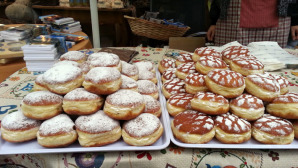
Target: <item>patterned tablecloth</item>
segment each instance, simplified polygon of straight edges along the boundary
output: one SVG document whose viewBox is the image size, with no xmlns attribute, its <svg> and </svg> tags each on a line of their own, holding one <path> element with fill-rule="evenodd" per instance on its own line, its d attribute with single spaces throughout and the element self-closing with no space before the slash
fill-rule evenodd
<svg viewBox="0 0 298 168">
<path fill-rule="evenodd" d="M 291 149 L 285 150 L 268 149 L 264 150 L 260 149 L 201 149 L 182 148 L 171 144 L 165 149 L 154 151 L 130 151 L 83 153 L 69 153 L 47 154 L 26 154 L 4 155 L 0 155 L 0 167 L 10 166 L 17 165 L 19 167 L 45 167 L 49 168 L 76 167 L 126 167 L 186 167 L 221 168 L 245 167 L 252 168 L 281 167 L 298 167 L 298 150 Z M 27 93 L 31 91 L 36 76 L 43 72 L 28 72 L 25 67 L 12 75 L 0 84 L 0 122 L 5 115 L 18 109 L 20 102 Z M 165 55 L 174 56 L 183 51 L 174 50 L 165 48 L 146 48 L 138 47 L 134 49 L 140 52 L 132 61 L 150 60 L 156 63 Z M 280 71 L 272 73 L 286 77 L 290 81 L 291 85 L 290 90 L 298 93 L 298 70 L 289 69 L 285 69 Z M 1 143 L 0 148 L 1 151 Z"/>
</svg>

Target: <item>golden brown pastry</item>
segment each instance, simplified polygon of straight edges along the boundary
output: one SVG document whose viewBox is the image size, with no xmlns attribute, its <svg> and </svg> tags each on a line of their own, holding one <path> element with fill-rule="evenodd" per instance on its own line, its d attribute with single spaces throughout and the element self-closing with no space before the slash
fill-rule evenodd
<svg viewBox="0 0 298 168">
<path fill-rule="evenodd" d="M 289 82 L 286 78 L 279 75 L 272 75 L 278 83 L 280 86 L 280 94 L 283 95 L 289 92 Z"/>
<path fill-rule="evenodd" d="M 175 72 L 177 77 L 183 80 L 185 79 L 188 74 L 195 73 L 196 71 L 194 62 L 189 62 L 187 63 L 181 64 L 177 67 Z"/>
<path fill-rule="evenodd" d="M 155 116 L 160 117 L 162 112 L 161 105 L 159 101 L 155 99 L 151 96 L 147 95 L 143 95 L 145 103 L 145 108 L 143 113 L 149 113 L 155 115 Z"/>
<path fill-rule="evenodd" d="M 294 132 L 294 136 L 297 140 L 298 138 L 298 120 L 292 120 L 291 122 L 293 126 Z"/>
<path fill-rule="evenodd" d="M 185 93 L 185 88 L 184 90 L 185 83 L 184 81 L 178 78 L 174 78 L 172 79 L 167 81 L 163 84 L 162 88 L 162 92 L 166 99 L 170 98 L 170 96 L 176 94 L 181 93 Z"/>
<path fill-rule="evenodd" d="M 176 73 L 175 75 L 176 69 L 177 68 L 168 68 L 167 70 L 163 72 L 161 77 L 162 81 L 162 83 L 163 83 L 168 80 L 170 80 L 174 78 L 177 78 Z"/>
<path fill-rule="evenodd" d="M 86 61 L 87 56 L 82 52 L 78 51 L 69 51 L 67 52 L 62 55 L 61 54 L 60 61 L 62 61 L 66 60 L 70 61 L 74 61 L 80 63 L 84 63 L 82 62 Z"/>
<path fill-rule="evenodd" d="M 228 47 L 221 52 L 223 60 L 228 64 L 230 64 L 231 60 L 232 60 L 237 57 L 245 57 L 250 55 L 249 52 L 248 48 L 244 46 L 232 46 Z"/>
<path fill-rule="evenodd" d="M 181 54 L 177 57 L 175 63 L 177 68 L 180 64 L 188 63 L 189 62 L 193 62 L 192 57 L 193 54 L 191 53 L 184 53 L 182 54 Z"/>
<path fill-rule="evenodd" d="M 230 63 L 230 69 L 239 73 L 243 75 L 243 76 L 247 76 L 253 74 L 263 74 L 264 72 L 264 65 L 256 58 L 252 56 L 240 56 L 242 57 L 237 57 L 231 60 Z"/>
<path fill-rule="evenodd" d="M 202 56 L 204 57 L 200 57 L 198 61 L 197 61 L 195 65 L 195 69 L 200 73 L 204 75 L 208 74 L 211 70 L 218 69 L 228 69 L 228 68 L 225 62 L 220 58 L 209 56 Z"/>
<path fill-rule="evenodd" d="M 138 80 L 139 71 L 137 66 L 136 65 L 127 63 L 128 62 L 121 61 L 122 66 L 120 67 L 122 67 L 121 72 L 122 74 L 131 78 L 135 80 Z"/>
<path fill-rule="evenodd" d="M 121 75 L 122 81 L 120 88 L 121 89 L 125 89 L 132 90 L 138 92 L 138 85 L 136 81 L 132 78 L 128 77 L 124 75 Z"/>
<path fill-rule="evenodd" d="M 159 60 L 158 69 L 160 73 L 162 73 L 168 69 L 169 68 L 175 68 L 175 60 L 173 59 L 167 58 L 162 59 L 160 62 Z"/>
<path fill-rule="evenodd" d="M 147 80 L 138 80 L 137 82 L 138 88 L 138 92 L 143 95 L 149 95 L 156 99 L 158 99 L 159 95 L 157 86 L 151 81 Z"/>
<path fill-rule="evenodd" d="M 198 73 L 192 73 L 194 74 L 190 74 L 186 76 L 185 81 L 185 89 L 187 93 L 192 94 L 196 94 L 197 92 L 208 91 L 208 89 L 206 85 L 205 80 L 206 76 Z"/>
<path fill-rule="evenodd" d="M 90 55 L 89 56 L 87 60 L 90 64 L 91 69 L 92 68 L 97 67 L 110 67 L 115 68 L 119 71 L 121 71 L 121 66 L 120 59 L 118 55 L 112 53 L 102 52 L 98 52 Z"/>
<path fill-rule="evenodd" d="M 168 113 L 172 116 L 175 116 L 181 112 L 182 112 L 188 109 L 191 109 L 191 105 L 190 103 L 194 96 L 194 95 L 186 93 L 179 93 L 177 94 L 171 95 L 169 99 L 168 99 L 166 104 Z"/>
<path fill-rule="evenodd" d="M 45 83 L 44 84 L 43 78 L 43 74 L 40 74 L 40 76 L 39 74 L 35 80 L 33 88 L 34 91 L 47 91 L 48 90 Z"/>
<path fill-rule="evenodd" d="M 196 62 L 198 61 L 200 57 L 206 56 L 210 56 L 220 58 L 222 57 L 220 52 L 218 52 L 214 49 L 207 47 L 202 47 L 195 49 L 194 53 L 192 57 L 193 61 Z"/>
</svg>

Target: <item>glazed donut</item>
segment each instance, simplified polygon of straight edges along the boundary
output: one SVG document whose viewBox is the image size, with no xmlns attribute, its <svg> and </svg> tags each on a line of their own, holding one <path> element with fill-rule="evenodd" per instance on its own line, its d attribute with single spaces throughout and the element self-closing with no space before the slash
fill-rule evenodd
<svg viewBox="0 0 298 168">
<path fill-rule="evenodd" d="M 192 109 L 197 110 L 206 114 L 213 115 L 218 115 L 223 114 L 228 112 L 229 108 L 229 103 L 227 99 L 220 95 L 217 95 L 211 92 L 197 92 L 191 101 L 191 105 Z"/>
<path fill-rule="evenodd" d="M 221 59 L 216 57 L 208 56 L 202 56 L 204 57 L 200 57 L 198 61 L 197 61 L 195 65 L 195 69 L 202 74 L 206 75 L 207 74 L 212 70 L 217 69 L 228 69 L 228 68 L 225 62 Z"/>
<path fill-rule="evenodd" d="M 121 120 L 128 120 L 132 119 L 136 117 L 144 111 L 145 107 L 145 102 L 143 96 L 137 92 L 129 90 L 120 90 L 112 94 L 108 95 L 105 102 L 103 111 L 110 117 L 114 119 Z"/>
<path fill-rule="evenodd" d="M 83 74 L 80 68 L 75 66 L 69 65 L 65 65 L 61 66 L 56 66 L 51 68 L 44 73 L 42 78 L 45 84 L 49 91 L 50 91 L 57 94 L 63 95 L 67 93 L 72 90 L 81 86 L 83 81 Z"/>
<path fill-rule="evenodd" d="M 63 104 L 62 106 L 65 113 L 72 115 L 86 115 L 94 113 L 99 110 L 103 106 L 104 100 L 103 98 L 95 94 L 89 92 L 83 88 L 77 88 L 66 94 L 63 99 Z"/>
<path fill-rule="evenodd" d="M 253 74 L 263 74 L 264 72 L 264 65 L 258 60 L 254 57 L 250 56 L 245 57 L 241 56 L 243 57 L 237 57 L 231 60 L 230 63 L 230 69 L 239 73 L 243 75 L 243 76 L 247 76 Z"/>
<path fill-rule="evenodd" d="M 161 61 L 159 61 L 158 65 L 158 69 L 160 73 L 162 73 L 168 69 L 169 68 L 175 68 L 175 62 L 176 60 L 168 58 L 166 58 L 162 59 Z"/>
<path fill-rule="evenodd" d="M 69 65 L 77 67 L 81 66 L 80 65 L 78 62 L 66 60 L 62 60 L 64 61 L 59 61 L 54 64 L 53 67 L 58 66 L 62 66 Z"/>
<path fill-rule="evenodd" d="M 294 135 L 297 140 L 298 138 L 298 120 L 293 120 L 292 123 L 294 131 Z"/>
<path fill-rule="evenodd" d="M 143 113 L 150 113 L 158 117 L 160 117 L 162 111 L 161 109 L 161 105 L 159 101 L 155 99 L 151 96 L 147 95 L 143 95 L 145 103 L 145 109 Z"/>
<path fill-rule="evenodd" d="M 171 128 L 175 137 L 179 140 L 185 143 L 196 144 L 201 144 L 206 143 L 212 140 L 215 135 L 215 131 L 214 122 L 211 117 L 193 110 L 189 110 L 182 112 L 175 116 L 173 120 L 171 122 Z"/>
<path fill-rule="evenodd" d="M 41 121 L 28 118 L 26 116 L 25 117 L 21 111 L 17 111 L 6 115 L 1 122 L 1 135 L 2 139 L 6 140 L 6 141 L 15 143 L 18 142 L 23 142 L 28 141 L 34 139 L 36 139 L 36 134 L 41 124 Z"/>
<path fill-rule="evenodd" d="M 162 81 L 163 84 L 166 80 L 170 80 L 177 77 L 175 73 L 176 72 L 176 68 L 168 68 L 167 70 L 163 72 L 161 77 Z"/>
<path fill-rule="evenodd" d="M 253 121 L 263 116 L 265 109 L 262 100 L 254 96 L 246 94 L 243 94 L 238 97 L 230 101 L 230 112 L 231 112 L 241 118 L 243 118 L 249 121 Z"/>
<path fill-rule="evenodd" d="M 78 140 L 81 146 L 86 147 L 92 147 L 101 146 L 113 143 L 120 139 L 121 137 L 121 128 L 119 122 L 119 121 L 113 119 L 108 116 L 101 110 L 99 110 L 99 111 L 93 114 L 84 116 L 80 116 L 75 120 L 75 124 L 78 135 Z"/>
<path fill-rule="evenodd" d="M 221 115 L 216 117 L 215 122 L 215 137 L 221 142 L 227 144 L 239 144 L 247 141 L 252 138 L 251 137 L 251 124 L 247 121 L 234 115 L 228 114 L 223 114 Z"/>
<path fill-rule="evenodd" d="M 121 75 L 122 81 L 122 85 L 121 83 L 120 89 L 127 89 L 132 90 L 138 92 L 138 86 L 137 82 L 133 79 L 124 75 Z"/>
<path fill-rule="evenodd" d="M 188 63 L 189 62 L 193 62 L 192 58 L 193 52 L 192 54 L 190 53 L 185 53 L 181 54 L 177 57 L 175 63 L 177 68 L 180 64 Z"/>
<path fill-rule="evenodd" d="M 280 86 L 280 94 L 283 95 L 289 92 L 289 86 L 288 88 L 289 84 L 289 81 L 285 78 L 279 75 L 272 75 L 278 83 Z"/>
<path fill-rule="evenodd" d="M 43 74 L 40 74 L 40 76 L 39 74 L 35 80 L 33 88 L 33 91 L 47 91 L 48 90 L 45 83 L 44 84 L 43 78 Z"/>
<path fill-rule="evenodd" d="M 223 60 L 228 64 L 230 64 L 231 60 L 237 57 L 244 57 L 249 56 L 249 51 L 247 47 L 243 46 L 231 46 L 229 47 L 228 47 L 221 52 Z"/>
<path fill-rule="evenodd" d="M 137 79 L 142 80 L 149 80 L 153 82 L 155 84 L 157 84 L 157 80 L 155 72 L 150 71 L 146 70 L 140 70 L 139 73 L 139 78 Z"/>
<path fill-rule="evenodd" d="M 206 87 L 205 78 L 207 76 L 202 75 L 198 73 L 194 73 L 187 75 L 185 79 L 185 89 L 187 93 L 192 94 L 196 94 L 198 92 L 204 91 L 208 91 L 208 88 Z"/>
<path fill-rule="evenodd" d="M 121 72 L 122 74 L 131 78 L 135 80 L 138 80 L 139 71 L 137 66 L 132 64 L 126 63 L 128 62 L 121 61 L 122 67 Z"/>
<path fill-rule="evenodd" d="M 174 117 L 175 116 L 181 112 L 185 111 L 186 110 L 191 109 L 191 105 L 190 103 L 194 96 L 195 95 L 184 93 L 180 93 L 172 95 L 171 95 L 169 99 L 167 100 L 166 105 L 167 109 L 169 114 Z"/>
<path fill-rule="evenodd" d="M 54 117 L 43 122 L 40 127 L 37 133 L 37 141 L 41 146 L 51 148 L 63 147 L 68 146 L 76 141 L 78 136 L 76 131 L 74 122 L 70 119 L 70 117 L 65 114 L 61 114 Z"/>
<path fill-rule="evenodd" d="M 234 98 L 240 96 L 243 92 L 245 88 L 245 84 L 244 77 L 239 73 L 229 70 L 216 69 L 211 71 L 207 74 L 207 75 L 205 79 L 206 85 L 209 90 L 213 92 L 221 95 L 227 98 Z"/>
<path fill-rule="evenodd" d="M 85 81 L 83 83 L 84 88 L 88 91 L 96 94 L 103 95 L 107 95 L 115 92 L 120 89 L 122 81 L 121 76 L 121 74 L 117 69 L 109 67 L 95 67 L 97 68 L 93 68 L 86 74 L 85 79 Z"/>
<path fill-rule="evenodd" d="M 157 86 L 151 81 L 147 80 L 138 80 L 137 82 L 138 88 L 138 92 L 143 95 L 149 95 L 156 99 L 158 99 L 159 95 Z"/>
<path fill-rule="evenodd" d="M 284 119 L 267 114 L 264 114 L 261 118 L 254 122 L 252 126 L 252 135 L 258 142 L 266 144 L 280 144 L 278 145 L 285 144 L 291 144 L 294 139 L 294 131 L 292 123 L 285 119 Z"/>
<path fill-rule="evenodd" d="M 97 67 L 110 67 L 115 68 L 119 71 L 121 71 L 121 66 L 120 59 L 118 55 L 112 53 L 102 52 L 98 52 L 90 55 L 89 56 L 87 60 L 90 64 L 91 69 L 92 68 Z"/>
<path fill-rule="evenodd" d="M 77 51 L 69 51 L 67 52 L 62 55 L 61 54 L 60 61 L 68 60 L 69 61 L 74 61 L 80 63 L 82 63 L 87 60 L 85 59 L 87 58 L 83 52 Z"/>
<path fill-rule="evenodd" d="M 195 73 L 196 71 L 194 62 L 187 62 L 189 63 L 184 63 L 179 65 L 177 68 L 175 73 L 177 77 L 183 80 L 185 79 L 188 74 Z"/>
<path fill-rule="evenodd" d="M 135 146 L 146 146 L 154 144 L 162 135 L 163 131 L 163 127 L 159 119 L 159 118 L 152 114 L 148 113 L 143 113 L 134 119 L 127 121 L 123 124 L 122 133 L 122 135 L 124 142 L 130 145 Z"/>
<path fill-rule="evenodd" d="M 142 70 L 146 70 L 150 71 L 155 72 L 155 67 L 153 63 L 149 61 L 141 61 L 133 63 L 133 65 L 137 66 L 137 67 L 139 71 Z"/>
<path fill-rule="evenodd" d="M 214 57 L 221 58 L 221 53 L 216 51 L 217 50 L 207 47 L 199 47 L 201 48 L 196 48 L 192 57 L 193 61 L 196 62 L 198 61 L 200 57 L 205 56 L 210 56 Z"/>
<path fill-rule="evenodd" d="M 298 94 L 296 93 L 291 93 L 291 92 L 284 95 L 281 95 L 273 100 L 273 101 L 266 106 L 266 111 L 272 115 L 287 119 L 298 119 Z"/>
<path fill-rule="evenodd" d="M 267 73 L 263 73 L 265 74 L 256 74 L 250 75 L 245 78 L 245 82 L 246 86 L 245 90 L 249 93 L 261 99 L 261 100 L 271 102 L 272 100 L 280 95 L 280 87 L 278 83 L 273 76 Z"/>
<path fill-rule="evenodd" d="M 37 92 L 32 92 L 26 95 L 23 99 L 21 103 L 21 109 L 24 115 L 29 118 L 40 120 L 45 120 L 53 117 L 61 113 L 62 109 L 63 97 L 54 93 L 47 91 L 35 91 Z"/>
<path fill-rule="evenodd" d="M 174 78 L 170 80 L 168 80 L 163 84 L 162 88 L 162 92 L 166 99 L 169 99 L 171 95 L 177 94 L 180 93 L 185 93 L 185 88 L 184 90 L 185 83 L 184 81 L 178 78 Z"/>
</svg>

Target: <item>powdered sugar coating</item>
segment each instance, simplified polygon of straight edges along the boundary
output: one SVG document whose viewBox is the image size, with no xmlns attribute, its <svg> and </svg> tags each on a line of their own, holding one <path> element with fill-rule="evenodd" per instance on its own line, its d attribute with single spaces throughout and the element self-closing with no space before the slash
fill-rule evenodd
<svg viewBox="0 0 298 168">
<path fill-rule="evenodd" d="M 173 79 L 166 81 L 165 82 L 163 85 L 163 86 L 171 95 L 181 93 L 185 93 L 185 88 L 184 90 L 185 83 L 184 81 L 178 78 L 173 78 Z"/>
<path fill-rule="evenodd" d="M 44 121 L 41 125 L 39 129 L 39 134 L 43 136 L 47 136 L 54 135 L 61 133 L 67 133 L 75 130 L 74 128 L 75 124 L 74 123 L 70 118 L 68 115 L 64 114 L 60 114 L 50 119 Z"/>
<path fill-rule="evenodd" d="M 25 117 L 21 111 L 15 111 L 17 112 L 13 112 L 9 114 L 8 114 L 2 119 L 1 124 L 2 127 L 8 130 L 24 130 L 36 127 L 38 127 L 41 125 L 41 121 L 28 118 L 26 116 Z"/>
<path fill-rule="evenodd" d="M 35 83 L 39 85 L 44 85 L 45 84 L 43 80 L 43 74 L 41 74 L 37 76 L 35 80 Z"/>
<path fill-rule="evenodd" d="M 82 70 L 78 67 L 70 65 L 65 65 L 61 66 L 56 66 L 51 68 L 44 73 L 43 78 L 44 82 L 50 84 L 63 84 L 67 82 L 72 81 L 79 77 L 80 76 L 82 76 Z"/>
<path fill-rule="evenodd" d="M 100 97 L 97 95 L 89 92 L 83 88 L 77 88 L 73 90 L 68 93 L 64 96 L 64 100 L 91 100 L 99 99 Z"/>
<path fill-rule="evenodd" d="M 23 98 L 22 103 L 24 103 L 28 105 L 49 105 L 62 103 L 63 99 L 63 97 L 54 93 L 47 91 L 35 91 L 37 92 L 32 92 L 28 94 Z"/>
<path fill-rule="evenodd" d="M 157 111 L 161 108 L 161 106 L 160 102 L 151 96 L 147 95 L 143 95 L 145 103 L 145 108 L 144 113 L 153 113 Z"/>
<path fill-rule="evenodd" d="M 110 131 L 114 129 L 115 128 L 120 127 L 120 124 L 118 120 L 113 119 L 108 116 L 101 110 L 99 110 L 99 111 L 93 114 L 84 116 L 80 116 L 76 119 L 75 124 L 78 130 L 85 132 L 92 133 L 100 133 Z"/>
<path fill-rule="evenodd" d="M 201 47 L 196 49 L 195 49 L 194 53 L 200 56 L 200 57 L 205 56 L 211 56 L 219 58 L 221 58 L 221 53 L 218 52 L 214 49 L 207 47 Z"/>
<path fill-rule="evenodd" d="M 298 103 L 298 94 L 296 93 L 291 92 L 284 95 L 281 95 L 273 100 L 272 103 Z"/>
<path fill-rule="evenodd" d="M 177 77 L 175 73 L 176 72 L 176 68 L 168 68 L 167 70 L 162 73 L 162 77 L 166 80 L 169 80 Z"/>
<path fill-rule="evenodd" d="M 221 53 L 223 57 L 228 59 L 231 60 L 237 57 L 242 56 L 249 56 L 249 51 L 247 47 L 241 46 L 231 46 L 229 47 L 228 47 L 221 52 Z"/>
<path fill-rule="evenodd" d="M 133 108 L 141 105 L 144 104 L 144 100 L 143 96 L 139 93 L 134 91 L 128 90 L 123 89 L 116 92 L 107 96 L 106 101 L 107 102 L 110 104 L 117 106 L 127 107 L 131 107 Z"/>
<path fill-rule="evenodd" d="M 185 79 L 185 83 L 193 86 L 206 86 L 205 81 L 206 76 L 198 73 L 191 73 L 193 74 L 188 74 Z"/>
<path fill-rule="evenodd" d="M 88 62 L 89 61 L 91 66 L 96 67 L 113 67 L 118 66 L 118 65 L 120 62 L 119 56 L 115 54 L 104 52 L 97 52 L 99 53 L 95 53 L 91 54 L 88 58 Z"/>
<path fill-rule="evenodd" d="M 123 128 L 130 136 L 137 137 L 141 137 L 149 135 L 156 131 L 161 125 L 161 123 L 159 119 L 155 115 L 148 113 L 142 113 L 137 117 L 124 123 Z"/>
<path fill-rule="evenodd" d="M 289 81 L 285 78 L 279 75 L 272 75 L 278 83 L 280 85 L 280 89 L 282 89 L 288 87 L 289 83 Z"/>
<path fill-rule="evenodd" d="M 273 75 L 266 73 L 262 74 L 253 74 L 246 77 L 246 79 L 247 79 L 256 85 L 266 90 L 268 90 L 274 92 L 280 92 L 280 86 L 273 76 Z"/>
<path fill-rule="evenodd" d="M 181 64 L 177 67 L 177 71 L 188 74 L 191 73 L 195 73 L 196 71 L 195 67 L 195 63 L 193 62 L 190 62 Z"/>
<path fill-rule="evenodd" d="M 64 60 L 62 61 L 60 61 L 54 64 L 53 67 L 58 66 L 72 65 L 73 66 L 79 67 L 79 63 L 74 61 Z"/>
<path fill-rule="evenodd" d="M 172 105 L 175 106 L 187 109 L 190 109 L 191 108 L 191 104 L 190 103 L 194 96 L 191 94 L 183 93 L 179 93 L 177 94 L 171 95 L 167 102 Z"/>
<path fill-rule="evenodd" d="M 211 80 L 217 84 L 218 84 L 222 86 L 235 88 L 236 87 L 240 87 L 244 85 L 245 85 L 244 78 L 241 74 L 234 71 L 223 69 L 217 69 L 210 71 L 207 75 Z"/>
<path fill-rule="evenodd" d="M 120 87 L 122 89 L 129 89 L 138 88 L 138 85 L 136 81 L 135 80 L 124 75 L 121 75 L 122 81 L 122 83 Z"/>
<path fill-rule="evenodd" d="M 230 103 L 231 104 L 235 106 L 247 109 L 257 109 L 264 108 L 264 105 L 262 100 L 254 96 L 247 94 L 243 94 L 241 95 L 236 98 L 231 100 Z"/>
<path fill-rule="evenodd" d="M 202 65 L 207 67 L 216 68 L 226 68 L 227 66 L 225 62 L 221 59 L 216 57 L 204 56 L 203 57 L 199 57 L 201 58 L 197 61 Z"/>
<path fill-rule="evenodd" d="M 154 69 L 154 64 L 152 62 L 148 61 L 139 61 L 141 62 L 136 62 L 132 65 L 136 65 L 137 66 L 139 70 L 144 70 L 153 71 Z"/>
<path fill-rule="evenodd" d="M 290 121 L 277 117 L 268 114 L 264 114 L 261 118 L 254 122 L 253 127 L 254 127 L 264 132 L 277 136 L 286 136 L 290 135 L 293 131 L 293 127 Z"/>
<path fill-rule="evenodd" d="M 165 68 L 175 68 L 175 60 L 173 59 L 167 58 L 165 58 L 160 61 L 160 65 Z"/>
<path fill-rule="evenodd" d="M 155 78 L 156 78 L 156 74 L 154 72 L 142 69 L 139 71 L 139 80 L 151 80 Z"/>
<path fill-rule="evenodd" d="M 122 68 L 121 72 L 122 74 L 130 77 L 130 76 L 134 76 L 139 74 L 139 71 L 137 66 L 132 64 L 126 63 L 128 62 L 121 61 Z"/>
<path fill-rule="evenodd" d="M 137 81 L 138 89 L 139 93 L 144 94 L 149 94 L 156 93 L 158 92 L 158 88 L 157 87 L 152 81 L 146 80 L 139 80 Z"/>
<path fill-rule="evenodd" d="M 93 83 L 104 83 L 114 81 L 120 78 L 121 78 L 121 74 L 116 68 L 106 67 L 97 67 L 93 68 L 86 74 L 85 79 L 87 81 L 91 81 Z"/>
<path fill-rule="evenodd" d="M 85 54 L 79 51 L 68 51 L 68 52 L 63 54 L 62 56 L 61 54 L 60 60 L 64 60 L 75 61 L 83 60 L 85 58 Z"/>
<path fill-rule="evenodd" d="M 177 61 L 181 62 L 182 63 L 192 62 L 193 60 L 192 59 L 192 55 L 194 54 L 189 53 L 186 53 L 182 54 L 177 57 Z"/>
<path fill-rule="evenodd" d="M 215 125 L 221 129 L 222 130 L 228 133 L 234 133 L 238 134 L 245 133 L 251 131 L 251 124 L 245 120 L 235 115 L 231 114 L 227 113 L 229 114 L 223 114 L 219 116 L 216 117 L 215 121 Z"/>
<path fill-rule="evenodd" d="M 202 135 L 207 133 L 211 131 L 214 127 L 214 122 L 211 117 L 197 111 L 191 110 L 187 110 L 183 112 L 182 112 L 175 116 L 173 122 L 175 127 L 180 131 L 185 133 L 194 134 L 198 134 Z"/>
<path fill-rule="evenodd" d="M 79 65 L 79 66 L 84 74 L 88 73 L 90 70 L 91 69 L 90 64 L 88 61 L 86 61 L 80 64 Z"/>
<path fill-rule="evenodd" d="M 232 58 L 232 62 L 237 65 L 244 69 L 251 70 L 259 70 L 264 69 L 264 65 L 257 59 L 254 57 L 246 56 L 248 57 L 239 56 L 241 57 L 237 57 L 233 59 Z"/>
<path fill-rule="evenodd" d="M 227 99 L 220 95 L 215 94 L 211 92 L 197 92 L 194 96 L 195 99 L 197 99 L 205 101 L 217 102 L 218 103 L 227 104 L 229 103 Z"/>
</svg>

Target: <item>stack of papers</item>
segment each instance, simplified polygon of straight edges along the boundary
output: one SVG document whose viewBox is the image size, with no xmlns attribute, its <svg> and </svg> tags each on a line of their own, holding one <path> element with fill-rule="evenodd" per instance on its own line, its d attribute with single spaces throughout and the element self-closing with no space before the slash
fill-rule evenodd
<svg viewBox="0 0 298 168">
<path fill-rule="evenodd" d="M 1 36 L 0 34 L 2 40 L 9 42 L 10 41 L 20 41 L 25 39 L 31 36 L 32 32 L 31 29 L 19 30 L 15 28 L 11 28 L 13 29 L 9 29 L 4 31 L 0 31 Z"/>
<path fill-rule="evenodd" d="M 72 33 L 80 31 L 82 31 L 80 22 L 79 21 L 75 21 L 73 18 L 69 17 L 64 17 L 57 15 L 47 15 L 45 16 L 41 16 L 39 17 L 43 23 L 44 23 L 50 26 L 52 31 L 63 32 L 68 33 Z"/>
<path fill-rule="evenodd" d="M 28 71 L 45 71 L 49 69 L 57 62 L 59 58 L 59 53 L 58 55 L 57 50 L 54 45 L 47 45 L 41 44 L 43 45 L 36 45 L 32 44 L 30 45 L 26 45 L 22 47 L 22 48 L 24 55 L 24 59 L 26 63 L 26 68 L 27 66 Z"/>
</svg>

